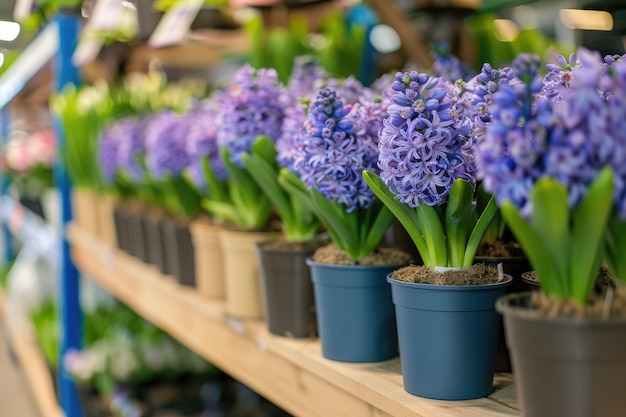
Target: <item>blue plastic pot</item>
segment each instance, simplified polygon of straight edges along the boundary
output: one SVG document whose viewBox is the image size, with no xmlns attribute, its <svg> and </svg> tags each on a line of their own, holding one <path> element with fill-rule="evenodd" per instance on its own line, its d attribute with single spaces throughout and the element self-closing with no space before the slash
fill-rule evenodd
<svg viewBox="0 0 626 417">
<path fill-rule="evenodd" d="M 500 283 L 485 285 L 451 286 L 409 283 L 395 280 L 388 276 L 396 312 L 401 364 L 405 391 L 421 397 L 444 400 L 464 400 L 484 397 L 492 391 L 495 358 L 499 329 L 499 316 L 495 309 L 496 299 L 504 294 L 512 279 L 508 274 Z"/>
<path fill-rule="evenodd" d="M 386 276 L 403 265 L 382 266 L 344 265 L 334 265 L 317 263 L 308 258 L 307 263 L 310 267 L 314 290 L 317 321 L 323 357 L 333 360 L 347 362 L 374 362 L 387 360 L 398 356 L 398 343 L 394 310 L 391 295 L 391 288 L 386 280 Z"/>
</svg>

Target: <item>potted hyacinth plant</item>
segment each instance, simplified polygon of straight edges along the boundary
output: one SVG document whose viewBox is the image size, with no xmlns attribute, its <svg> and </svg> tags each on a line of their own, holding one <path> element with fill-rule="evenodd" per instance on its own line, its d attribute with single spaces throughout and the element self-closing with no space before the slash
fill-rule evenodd
<svg viewBox="0 0 626 417">
<path fill-rule="evenodd" d="M 315 84 L 326 78 L 325 73 L 315 61 L 308 57 L 300 57 L 295 60 L 294 68 L 284 93 L 284 121 L 280 135 L 275 142 L 267 136 L 260 136 L 253 143 L 249 152 L 241 155 L 245 168 L 270 200 L 281 223 L 284 235 L 279 238 L 257 243 L 256 246 L 260 267 L 266 311 L 266 320 L 270 333 L 289 337 L 315 337 L 317 333 L 314 302 L 314 295 L 310 274 L 310 269 L 306 263 L 306 258 L 327 241 L 320 233 L 320 223 L 306 203 L 279 183 L 280 168 L 290 164 L 294 146 L 293 140 L 305 120 L 305 102 L 312 93 Z"/>
<path fill-rule="evenodd" d="M 537 67 L 530 66 L 521 72 L 523 84 L 503 87 L 494 97 L 493 120 L 486 127 L 486 138 L 478 147 L 478 167 L 486 189 L 494 193 L 506 221 L 525 251 L 541 283 L 541 290 L 532 294 L 511 294 L 498 301 L 497 308 L 504 316 L 507 340 L 512 356 L 521 408 L 525 416 L 566 415 L 623 415 L 621 381 L 626 368 L 626 337 L 622 289 L 607 288 L 604 294 L 596 295 L 592 290 L 602 259 L 606 259 L 617 278 L 623 280 L 624 216 L 624 155 L 626 144 L 624 132 L 626 64 L 621 58 L 607 57 L 604 61 L 599 54 L 581 48 L 578 55 L 548 66 L 549 72 L 543 80 L 537 74 Z"/>
<path fill-rule="evenodd" d="M 424 265 L 411 265 L 394 271 L 389 276 L 396 312 L 404 386 L 409 393 L 430 398 L 456 400 L 482 397 L 491 392 L 499 321 L 494 307 L 496 298 L 502 295 L 511 278 L 483 265 L 473 265 L 475 253 L 497 209 L 492 198 L 481 213 L 475 202 L 475 167 L 473 154 L 472 123 L 466 97 L 459 85 L 453 85 L 438 78 L 414 71 L 398 73 L 392 87 L 393 93 L 380 136 L 379 175 L 368 170 L 363 173 L 366 182 L 406 229 L 422 258 Z"/>
<path fill-rule="evenodd" d="M 394 314 L 389 287 L 384 277 L 392 270 L 409 261 L 409 255 L 378 247 L 394 219 L 392 214 L 374 195 L 364 182 L 361 172 L 365 169 L 377 170 L 376 163 L 378 156 L 377 133 L 382 125 L 385 105 L 383 99 L 366 99 L 372 93 L 361 88 L 361 101 L 347 106 L 340 95 L 349 97 L 353 84 L 350 80 L 339 92 L 329 88 L 322 89 L 308 107 L 305 124 L 294 139 L 292 165 L 282 169 L 280 181 L 312 209 L 326 229 L 333 244 L 319 249 L 309 259 L 314 287 L 316 310 L 323 356 L 330 359 L 351 362 L 368 362 L 385 360 L 397 356 L 397 339 Z"/>
<path fill-rule="evenodd" d="M 219 155 L 225 171 L 225 179 L 221 180 L 218 168 L 212 165 L 207 157 L 201 159 L 201 171 L 204 175 L 207 186 L 202 199 L 202 206 L 215 220 L 224 223 L 220 234 L 225 282 L 227 311 L 233 316 L 251 318 L 263 317 L 264 311 L 260 286 L 259 266 L 254 245 L 259 242 L 272 239 L 282 235 L 274 220 L 272 202 L 253 178 L 256 173 L 251 173 L 244 167 L 243 156 L 251 152 L 252 145 L 258 137 L 263 136 L 275 141 L 281 132 L 284 117 L 283 88 L 274 69 L 256 69 L 245 65 L 236 72 L 231 83 L 226 89 L 214 92 L 212 97 L 218 105 L 214 118 L 217 128 L 216 137 Z"/>
<path fill-rule="evenodd" d="M 189 112 L 183 115 L 179 115 L 170 110 L 163 110 L 158 113 L 148 117 L 144 128 L 145 152 L 145 181 L 155 200 L 159 198 L 166 214 L 160 221 L 163 233 L 167 272 L 175 277 L 180 284 L 194 286 L 196 282 L 195 259 L 191 235 L 189 227 L 191 220 L 197 216 L 200 210 L 200 197 L 184 177 L 185 170 L 191 164 L 186 147 L 186 140 L 193 127 L 193 116 Z"/>
</svg>

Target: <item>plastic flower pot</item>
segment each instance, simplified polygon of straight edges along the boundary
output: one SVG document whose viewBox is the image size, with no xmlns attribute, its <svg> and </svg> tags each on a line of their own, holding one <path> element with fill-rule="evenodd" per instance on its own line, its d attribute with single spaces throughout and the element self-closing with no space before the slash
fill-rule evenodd
<svg viewBox="0 0 626 417">
<path fill-rule="evenodd" d="M 509 294 L 499 299 L 495 308 L 503 315 L 507 332 L 507 343 L 512 354 L 518 398 L 523 415 L 527 417 L 561 416 L 576 417 L 603 416 L 625 416 L 623 380 L 626 373 L 626 318 L 601 319 L 556 317 L 549 318 L 529 308 L 529 293 Z"/>
<path fill-rule="evenodd" d="M 98 219 L 98 211 L 96 195 L 93 191 L 82 188 L 74 188 L 71 194 L 72 212 L 75 220 L 80 228 L 93 234 L 99 237 L 100 233 Z"/>
<path fill-rule="evenodd" d="M 163 216 L 161 213 L 151 212 L 143 217 L 143 226 L 145 231 L 146 239 L 147 262 L 158 268 L 160 272 L 166 270 L 166 248 L 164 231 L 160 224 Z"/>
<path fill-rule="evenodd" d="M 226 288 L 226 308 L 229 315 L 239 318 L 263 318 L 264 311 L 259 264 L 255 251 L 255 243 L 280 237 L 280 232 L 252 232 L 223 229 L 220 235 L 220 244 L 222 249 L 224 273 Z"/>
<path fill-rule="evenodd" d="M 113 210 L 115 206 L 115 198 L 110 195 L 96 195 L 96 205 L 99 229 L 101 237 L 108 245 L 115 246 L 116 242 L 116 230 L 113 215 Z"/>
<path fill-rule="evenodd" d="M 494 364 L 499 327 L 499 317 L 495 309 L 496 299 L 503 295 L 512 278 L 506 274 L 502 282 L 485 285 L 452 286 L 411 283 L 395 280 L 390 275 L 386 278 L 391 287 L 397 322 L 401 365 L 405 391 L 421 397 L 444 400 L 466 400 L 486 396 L 492 391 Z"/>
<path fill-rule="evenodd" d="M 190 223 L 190 230 L 194 247 L 196 266 L 196 288 L 198 292 L 209 297 L 220 298 L 224 298 L 225 294 L 225 288 L 222 251 L 219 238 L 222 228 L 221 226 L 211 223 L 208 219 L 196 219 Z"/>
<path fill-rule="evenodd" d="M 114 225 L 116 233 L 116 240 L 117 248 L 120 250 L 128 253 L 130 245 L 130 239 L 127 221 L 127 212 L 122 206 L 118 205 L 114 209 L 113 213 L 114 219 Z"/>
<path fill-rule="evenodd" d="M 512 282 L 506 289 L 506 294 L 523 292 L 529 290 L 529 284 L 524 281 L 522 275 L 532 269 L 527 257 L 484 257 L 478 256 L 474 258 L 476 263 L 483 263 L 488 266 L 495 267 L 501 263 L 503 268 L 503 272 L 512 277 Z M 495 372 L 511 372 L 512 368 L 510 358 L 510 354 L 506 346 L 505 339 L 505 330 L 501 319 L 500 322 L 500 329 L 498 338 L 498 342 L 496 354 L 495 367 Z"/>
<path fill-rule="evenodd" d="M 164 220 L 161 224 L 165 245 L 165 249 L 167 258 L 165 265 L 167 267 L 169 274 L 173 276 L 179 284 L 194 287 L 196 282 L 195 261 L 195 257 L 191 234 L 189 230 L 189 222 L 181 220 L 164 218 Z"/>
<path fill-rule="evenodd" d="M 322 347 L 322 353 L 325 358 L 346 362 L 376 362 L 391 359 L 398 355 L 398 342 L 394 309 L 391 296 L 391 289 L 386 280 L 386 276 L 402 265 L 335 265 L 318 263 L 308 258 L 307 263 L 311 268 L 312 279 L 314 287 L 315 301 L 319 335 Z"/>
<path fill-rule="evenodd" d="M 288 249 L 272 247 L 272 241 L 258 243 L 256 247 L 260 266 L 263 292 L 266 310 L 266 319 L 269 332 L 276 335 L 300 338 L 311 337 L 316 337 L 317 331 L 313 286 L 311 280 L 310 268 L 306 263 L 306 258 L 313 254 L 315 247 Z"/>
<path fill-rule="evenodd" d="M 144 228 L 142 219 L 143 215 L 139 210 L 132 209 L 127 212 L 127 218 L 126 222 L 129 230 L 129 254 L 137 258 L 143 262 L 147 262 L 146 236 L 144 234 Z"/>
</svg>

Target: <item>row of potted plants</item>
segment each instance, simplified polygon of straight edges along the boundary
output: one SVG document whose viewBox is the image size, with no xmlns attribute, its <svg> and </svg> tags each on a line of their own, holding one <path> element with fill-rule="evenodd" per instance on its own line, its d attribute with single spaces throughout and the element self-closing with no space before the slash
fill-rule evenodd
<svg viewBox="0 0 626 417">
<path fill-rule="evenodd" d="M 582 49 L 569 60 L 547 65 L 546 75 L 537 56 L 520 55 L 511 67 L 496 69 L 485 63 L 480 73 L 472 77 L 449 55 L 437 55 L 435 73 L 400 71 L 394 76 L 384 76 L 368 88 L 351 78 L 339 80 L 326 76 L 313 61 L 299 61 L 286 88 L 280 83 L 274 70 L 242 67 L 229 85 L 192 104 L 182 116 L 170 111 L 117 120 L 99 138 L 99 158 L 105 177 L 120 196 L 136 198 L 185 219 L 184 225 L 201 213 L 218 225 L 223 275 L 210 275 L 213 280 L 223 279 L 228 313 L 239 318 L 267 315 L 271 332 L 296 336 L 311 336 L 310 325 L 301 332 L 272 328 L 277 293 L 293 303 L 295 289 L 313 285 L 313 295 L 304 296 L 305 308 L 296 314 L 309 318 L 313 299 L 324 357 L 341 361 L 377 361 L 396 357 L 399 348 L 406 391 L 432 399 L 474 399 L 491 393 L 499 319 L 495 305 L 513 278 L 500 269 L 474 265 L 479 244 L 492 234 L 501 235 L 504 220 L 527 254 L 531 266 L 539 275 L 543 292 L 553 302 L 539 312 L 537 299 L 513 295 L 498 301 L 498 309 L 503 313 L 524 415 L 546 415 L 536 407 L 536 396 L 549 391 L 526 383 L 536 355 L 527 360 L 518 346 L 514 323 L 546 322 L 548 313 L 566 305 L 562 310 L 585 311 L 601 261 L 605 259 L 617 280 L 622 279 L 622 221 L 623 165 L 620 156 L 625 152 L 620 126 L 625 65 L 619 56 L 602 58 L 599 54 Z M 602 401 L 588 400 L 598 389 L 575 394 L 593 409 L 592 415 L 619 415 L 614 371 L 620 367 L 587 366 L 587 372 L 612 371 L 601 391 Z M 258 265 L 238 269 L 245 260 L 256 260 L 263 241 L 282 236 L 277 251 L 292 245 L 305 249 L 295 261 L 279 261 L 260 256 L 260 265 L 280 265 L 280 269 L 258 275 Z M 409 255 L 381 248 L 381 242 L 395 220 L 406 229 L 424 265 L 411 264 Z M 206 220 L 195 220 L 186 239 L 195 243 L 182 252 L 194 252 L 197 284 L 219 266 L 218 257 L 205 269 L 199 265 L 209 254 L 200 250 L 197 233 Z M 558 318 L 552 322 L 616 327 L 611 320 Z M 575 401 L 564 401 L 565 390 L 544 403 L 557 415 Z M 234 235 L 236 242 L 253 235 L 230 259 L 231 245 L 222 239 Z M 623 312 L 612 312 L 611 299 L 621 302 L 621 290 L 608 289 L 607 316 Z M 294 280 L 295 270 L 311 271 L 311 279 Z M 243 283 L 252 290 L 252 297 L 234 285 Z M 576 384 L 587 378 L 582 373 L 569 378 Z M 542 379 L 556 386 L 554 371 Z"/>
</svg>

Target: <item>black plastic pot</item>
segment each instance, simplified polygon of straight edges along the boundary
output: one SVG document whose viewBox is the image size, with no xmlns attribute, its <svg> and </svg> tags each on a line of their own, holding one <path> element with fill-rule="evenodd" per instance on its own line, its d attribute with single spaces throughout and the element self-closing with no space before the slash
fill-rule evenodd
<svg viewBox="0 0 626 417">
<path fill-rule="evenodd" d="M 165 269 L 169 275 L 174 276 L 180 285 L 195 286 L 195 265 L 194 248 L 188 222 L 178 222 L 172 219 L 164 218 L 161 224 L 165 246 L 164 247 L 166 256 Z"/>
<path fill-rule="evenodd" d="M 626 319 L 556 318 L 549 318 L 529 308 L 529 293 L 519 293 L 505 296 L 498 300 L 496 308 L 504 317 L 508 347 L 512 355 L 519 404 L 523 415 L 529 417 L 561 416 L 574 417 L 625 417 L 623 380 L 626 373 Z"/>
<path fill-rule="evenodd" d="M 146 237 L 147 255 L 147 261 L 158 268 L 162 272 L 166 270 L 165 238 L 163 234 L 163 230 L 160 224 L 160 216 L 151 213 L 143 217 L 143 225 Z"/>
<path fill-rule="evenodd" d="M 130 237 L 129 228 L 127 222 L 127 213 L 125 209 L 120 206 L 116 206 L 113 211 L 114 223 L 116 235 L 117 246 L 119 250 L 129 253 L 130 249 Z"/>
<path fill-rule="evenodd" d="M 142 215 L 139 211 L 129 210 L 127 213 L 126 223 L 128 228 L 129 236 L 129 253 L 143 262 L 147 262 L 147 257 L 146 238 L 143 225 Z"/>
<path fill-rule="evenodd" d="M 301 338 L 317 336 L 314 295 L 309 266 L 306 263 L 306 258 L 314 253 L 314 248 L 295 250 L 272 248 L 271 241 L 260 243 L 256 245 L 261 271 L 261 277 L 265 303 L 265 313 L 269 332 L 276 335 Z"/>
<path fill-rule="evenodd" d="M 522 275 L 532 269 L 527 257 L 475 257 L 475 262 L 484 264 L 491 267 L 497 267 L 498 264 L 502 264 L 504 273 L 510 275 L 512 278 L 511 284 L 506 288 L 506 294 L 524 292 L 529 290 L 529 285 Z M 505 330 L 501 321 L 495 362 L 495 372 L 511 372 L 513 371 L 510 359 L 510 354 L 506 346 L 505 339 Z"/>
</svg>

